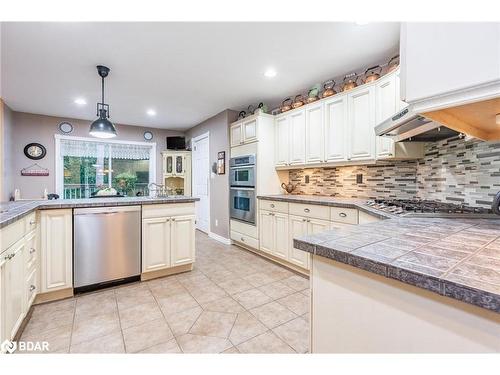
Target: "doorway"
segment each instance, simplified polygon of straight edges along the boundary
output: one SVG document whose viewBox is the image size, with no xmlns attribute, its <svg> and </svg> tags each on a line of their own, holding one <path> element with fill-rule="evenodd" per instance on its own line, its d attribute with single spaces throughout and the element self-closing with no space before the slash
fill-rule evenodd
<svg viewBox="0 0 500 375">
<path fill-rule="evenodd" d="M 192 138 L 192 164 L 193 180 L 192 184 L 193 188 L 193 196 L 200 199 L 195 205 L 196 209 L 196 228 L 208 234 L 210 233 L 210 173 L 209 150 L 209 133 L 208 132 L 199 136 Z"/>
</svg>

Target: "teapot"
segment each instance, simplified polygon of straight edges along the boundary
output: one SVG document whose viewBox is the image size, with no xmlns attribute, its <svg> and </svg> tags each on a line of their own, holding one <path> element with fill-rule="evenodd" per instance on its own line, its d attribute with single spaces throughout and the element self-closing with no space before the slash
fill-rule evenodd
<svg viewBox="0 0 500 375">
<path fill-rule="evenodd" d="M 367 69 L 364 74 L 365 78 L 364 79 L 364 83 L 369 83 L 375 81 L 380 78 L 381 70 L 382 70 L 380 66 L 378 65 L 377 65 Z"/>
<path fill-rule="evenodd" d="M 292 107 L 291 108 L 292 103 L 292 99 L 289 97 L 285 99 L 282 102 L 280 109 L 282 113 L 290 110 Z"/>
<path fill-rule="evenodd" d="M 296 95 L 293 102 L 292 103 L 292 108 L 294 109 L 303 106 L 305 101 L 304 96 L 303 98 L 302 94 L 297 94 L 299 95 Z"/>
<path fill-rule="evenodd" d="M 397 56 L 392 57 L 387 64 L 388 69 L 388 73 L 398 68 L 399 64 L 399 55 L 395 55 Z"/>
<path fill-rule="evenodd" d="M 494 214 L 500 215 L 500 192 L 498 192 L 495 196 L 495 197 L 492 203 L 491 208 Z"/>
<path fill-rule="evenodd" d="M 342 91 L 344 91 L 344 92 L 352 89 L 358 86 L 357 79 L 358 81 L 358 76 L 354 73 L 352 73 L 345 76 L 343 82 Z"/>
<path fill-rule="evenodd" d="M 289 182 L 288 184 L 282 183 L 281 186 L 288 194 L 292 193 L 296 186 Z"/>
<path fill-rule="evenodd" d="M 334 89 L 336 82 L 332 79 L 331 79 L 323 83 L 324 92 L 323 90 L 322 96 L 323 98 L 331 96 L 336 94 L 337 93 Z"/>
</svg>

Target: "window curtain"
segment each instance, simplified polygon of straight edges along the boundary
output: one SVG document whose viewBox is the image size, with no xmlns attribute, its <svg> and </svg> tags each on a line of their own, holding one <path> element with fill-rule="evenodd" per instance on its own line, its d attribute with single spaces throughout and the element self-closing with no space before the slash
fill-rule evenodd
<svg viewBox="0 0 500 375">
<path fill-rule="evenodd" d="M 109 156 L 110 150 L 112 158 L 122 159 L 143 160 L 149 160 L 151 147 L 152 146 L 115 143 L 96 142 L 77 140 L 61 139 L 60 144 L 61 156 L 87 157 L 100 158 Z"/>
</svg>

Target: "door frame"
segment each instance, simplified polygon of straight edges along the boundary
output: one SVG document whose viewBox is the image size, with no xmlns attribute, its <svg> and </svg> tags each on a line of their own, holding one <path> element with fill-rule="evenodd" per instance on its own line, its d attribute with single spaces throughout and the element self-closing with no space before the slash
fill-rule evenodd
<svg viewBox="0 0 500 375">
<path fill-rule="evenodd" d="M 191 157 L 192 187 L 191 191 L 193 196 L 194 190 L 195 175 L 194 160 L 194 152 L 195 152 L 194 148 L 196 143 L 205 138 L 207 138 L 208 146 L 207 148 L 208 152 L 208 182 L 207 186 L 208 196 L 208 226 L 207 235 L 211 234 L 211 209 L 210 200 L 211 196 L 210 183 L 211 179 L 210 158 L 210 132 L 208 131 L 200 135 L 191 138 L 192 157 Z M 200 230 L 197 221 L 195 224 L 195 228 Z"/>
</svg>

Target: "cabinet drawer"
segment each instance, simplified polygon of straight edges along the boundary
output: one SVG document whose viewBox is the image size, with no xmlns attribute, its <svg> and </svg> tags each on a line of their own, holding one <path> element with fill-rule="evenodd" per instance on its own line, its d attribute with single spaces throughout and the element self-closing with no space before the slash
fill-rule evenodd
<svg viewBox="0 0 500 375">
<path fill-rule="evenodd" d="M 38 249 L 37 248 L 36 237 L 36 233 L 31 233 L 33 234 L 26 236 L 25 257 L 26 270 L 27 274 L 29 274 L 31 270 L 35 269 L 36 267 Z"/>
<path fill-rule="evenodd" d="M 0 233 L 1 240 L 0 243 L 1 248 L 0 249 L 0 253 L 8 248 L 24 236 L 25 226 L 25 222 L 21 219 L 3 228 Z"/>
<path fill-rule="evenodd" d="M 288 213 L 289 207 L 289 206 L 288 202 L 273 201 L 267 200 L 260 200 L 259 207 L 261 209 L 274 212 Z"/>
<path fill-rule="evenodd" d="M 35 229 L 36 229 L 37 225 L 36 216 L 36 212 L 34 212 L 25 217 L 25 233 L 28 233 Z"/>
<path fill-rule="evenodd" d="M 38 292 L 37 277 L 36 269 L 33 269 L 33 271 L 27 275 L 30 275 L 27 277 L 25 285 L 26 297 L 25 301 L 27 301 L 27 304 L 26 309 L 30 309 L 29 308 L 32 304 Z"/>
<path fill-rule="evenodd" d="M 358 224 L 358 211 L 357 209 L 349 208 L 331 207 L 331 221 L 349 224 Z"/>
<path fill-rule="evenodd" d="M 238 232 L 237 232 L 233 230 L 231 232 L 231 239 L 247 246 L 255 249 L 259 249 L 259 242 L 258 240 L 254 238 Z"/>
<path fill-rule="evenodd" d="M 190 215 L 195 214 L 195 203 L 180 203 L 170 204 L 158 204 L 146 205 L 142 206 L 142 218 L 149 218 L 166 217 L 182 215 Z"/>
<path fill-rule="evenodd" d="M 289 211 L 291 215 L 295 215 L 299 216 L 315 218 L 327 220 L 331 219 L 330 218 L 330 212 L 329 207 L 325 206 L 305 204 L 298 204 L 294 203 L 290 204 Z"/>
</svg>

